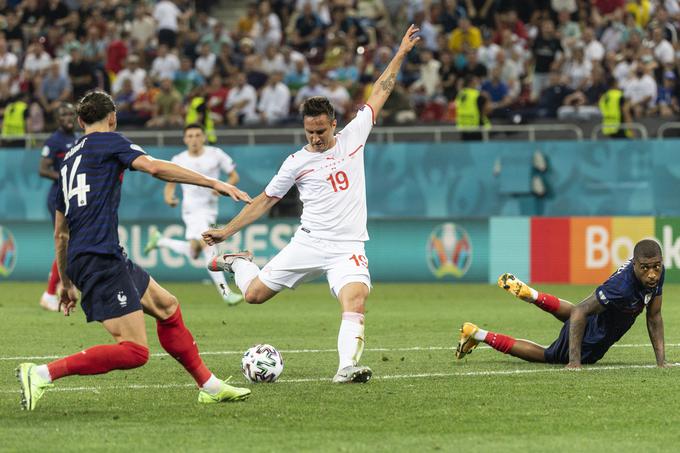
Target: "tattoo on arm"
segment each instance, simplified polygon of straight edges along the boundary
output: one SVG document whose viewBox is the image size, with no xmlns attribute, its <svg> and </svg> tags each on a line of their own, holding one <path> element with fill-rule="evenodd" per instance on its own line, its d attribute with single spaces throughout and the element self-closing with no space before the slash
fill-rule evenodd
<svg viewBox="0 0 680 453">
<path fill-rule="evenodd" d="M 391 73 L 387 78 L 387 79 L 380 82 L 380 85 L 383 91 L 390 92 L 392 91 L 395 85 L 396 81 L 396 75 L 395 73 Z"/>
</svg>

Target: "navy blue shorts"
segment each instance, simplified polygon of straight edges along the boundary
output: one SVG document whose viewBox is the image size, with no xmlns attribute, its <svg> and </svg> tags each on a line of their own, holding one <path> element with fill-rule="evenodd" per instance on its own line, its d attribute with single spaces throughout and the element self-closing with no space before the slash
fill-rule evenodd
<svg viewBox="0 0 680 453">
<path fill-rule="evenodd" d="M 561 364 L 565 364 L 569 363 L 569 336 L 570 322 L 568 319 L 564 324 L 557 339 L 545 350 L 545 361 L 548 363 Z M 581 364 L 591 364 L 595 363 L 602 358 L 607 351 L 609 347 L 592 344 L 588 341 L 588 331 L 589 325 L 586 325 L 586 329 L 584 333 L 584 339 L 581 350 Z"/>
<path fill-rule="evenodd" d="M 88 322 L 117 318 L 142 309 L 141 300 L 148 286 L 150 278 L 148 273 L 126 257 L 122 256 L 85 254 L 77 257 L 67 265 L 67 273 L 75 285 L 81 292 L 81 305 Z"/>
</svg>

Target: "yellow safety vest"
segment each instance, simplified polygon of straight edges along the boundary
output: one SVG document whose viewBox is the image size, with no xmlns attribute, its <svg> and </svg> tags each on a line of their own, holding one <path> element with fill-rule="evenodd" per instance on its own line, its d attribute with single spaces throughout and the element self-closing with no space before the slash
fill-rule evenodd
<svg viewBox="0 0 680 453">
<path fill-rule="evenodd" d="M 198 121 L 199 115 L 198 109 L 205 101 L 204 97 L 194 97 L 189 104 L 185 118 L 185 124 L 194 123 Z M 206 104 L 203 124 L 208 142 L 211 143 L 216 143 L 217 139 L 215 132 L 214 123 L 210 115 L 209 109 Z"/>
<path fill-rule="evenodd" d="M 604 135 L 613 135 L 619 132 L 620 128 L 622 114 L 620 104 L 621 99 L 623 96 L 623 92 L 618 89 L 611 89 L 602 95 L 599 101 L 599 106 L 603 119 L 603 128 L 602 130 Z"/>
<path fill-rule="evenodd" d="M 2 138 L 23 138 L 26 134 L 26 128 L 25 113 L 28 108 L 28 104 L 23 101 L 18 101 L 8 104 L 4 113 L 4 118 L 2 128 Z"/>
<path fill-rule="evenodd" d="M 481 115 L 477 102 L 480 95 L 480 91 L 473 88 L 463 88 L 458 94 L 455 99 L 456 113 L 456 124 L 458 129 L 466 129 L 477 128 L 482 125 L 489 126 L 489 123 L 487 119 Z"/>
</svg>

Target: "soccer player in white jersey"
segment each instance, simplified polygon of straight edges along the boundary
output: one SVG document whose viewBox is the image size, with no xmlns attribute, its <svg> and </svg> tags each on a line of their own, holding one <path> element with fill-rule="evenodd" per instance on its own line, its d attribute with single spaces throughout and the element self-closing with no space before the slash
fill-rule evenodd
<svg viewBox="0 0 680 453">
<path fill-rule="evenodd" d="M 336 122 L 333 108 L 326 97 L 313 97 L 306 100 L 302 107 L 303 124 L 308 144 L 288 157 L 264 191 L 223 228 L 208 230 L 203 235 L 204 240 L 211 245 L 223 241 L 260 217 L 268 210 L 295 184 L 299 190 L 303 208 L 300 227 L 288 245 L 283 249 L 261 270 L 252 261 L 252 254 L 245 252 L 215 256 L 209 266 L 209 270 L 225 270 L 234 273 L 236 282 L 248 303 L 259 304 L 268 300 L 285 288 L 294 288 L 303 281 L 325 274 L 333 294 L 341 303 L 342 319 L 338 336 L 339 368 L 332 382 L 367 382 L 372 376 L 372 369 L 358 364 L 364 345 L 364 320 L 365 304 L 371 285 L 368 263 L 364 249 L 364 241 L 368 240 L 364 164 L 365 144 L 376 118 L 393 89 L 403 60 L 420 38 L 416 36 L 419 29 L 412 24 L 402 39 L 399 49 L 392 60 L 376 82 L 366 104 L 340 133 L 335 134 Z"/>
<path fill-rule="evenodd" d="M 185 240 L 181 240 L 163 237 L 157 229 L 152 230 L 147 244 L 144 250 L 145 255 L 159 247 L 168 248 L 176 253 L 184 255 L 193 260 L 198 258 L 202 252 L 207 264 L 217 252 L 216 248 L 207 245 L 202 239 L 201 234 L 216 223 L 218 212 L 218 196 L 216 192 L 202 187 L 182 184 L 182 218 L 185 225 Z M 206 137 L 203 127 L 197 123 L 191 123 L 184 128 L 184 141 L 188 149 L 172 157 L 172 162 L 218 180 L 221 172 L 227 175 L 227 184 L 236 185 L 240 179 L 232 158 L 220 148 L 205 145 Z M 231 291 L 223 273 L 208 272 L 224 301 L 230 305 L 236 305 L 244 298 L 240 295 Z M 168 182 L 164 188 L 164 202 L 173 208 L 180 203 L 176 196 L 176 183 Z"/>
</svg>

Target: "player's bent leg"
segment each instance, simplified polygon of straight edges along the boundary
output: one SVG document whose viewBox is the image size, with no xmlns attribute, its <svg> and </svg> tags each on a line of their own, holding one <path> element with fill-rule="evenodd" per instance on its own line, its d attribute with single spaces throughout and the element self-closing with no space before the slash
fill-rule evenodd
<svg viewBox="0 0 680 453">
<path fill-rule="evenodd" d="M 466 322 L 461 326 L 459 341 L 456 350 L 456 356 L 459 360 L 471 352 L 482 341 L 500 352 L 531 362 L 546 362 L 545 353 L 545 348 L 528 340 L 518 339 L 498 333 L 488 331 L 481 329 L 473 323 Z"/>
<path fill-rule="evenodd" d="M 267 301 L 279 293 L 270 288 L 261 281 L 258 277 L 254 277 L 250 282 L 244 294 L 244 298 L 247 303 L 252 304 L 261 304 Z"/>
<path fill-rule="evenodd" d="M 151 277 L 148 286 L 142 299 L 142 304 L 146 312 L 157 319 L 157 332 L 160 343 L 164 350 L 181 364 L 194 379 L 200 389 L 198 400 L 202 403 L 213 403 L 244 400 L 252 393 L 249 389 L 230 386 L 215 376 L 207 367 L 200 356 L 199 351 L 193 336 L 183 321 L 181 310 L 177 298 L 162 287 Z"/>
<path fill-rule="evenodd" d="M 365 303 L 370 291 L 368 285 L 362 282 L 350 282 L 343 286 L 338 293 L 338 299 L 342 307 L 342 319 L 338 335 L 338 344 L 337 342 L 339 361 L 338 370 L 333 379 L 333 383 L 361 383 L 369 381 L 372 376 L 372 370 L 368 367 L 359 365 L 365 342 L 364 328 L 365 312 Z"/>
<path fill-rule="evenodd" d="M 524 301 L 533 304 L 539 308 L 553 315 L 554 317 L 563 322 L 569 319 L 572 309 L 574 305 L 568 301 L 560 299 L 553 295 L 539 292 L 520 280 L 514 275 L 510 273 L 504 273 L 498 279 L 498 286 Z"/>
</svg>

